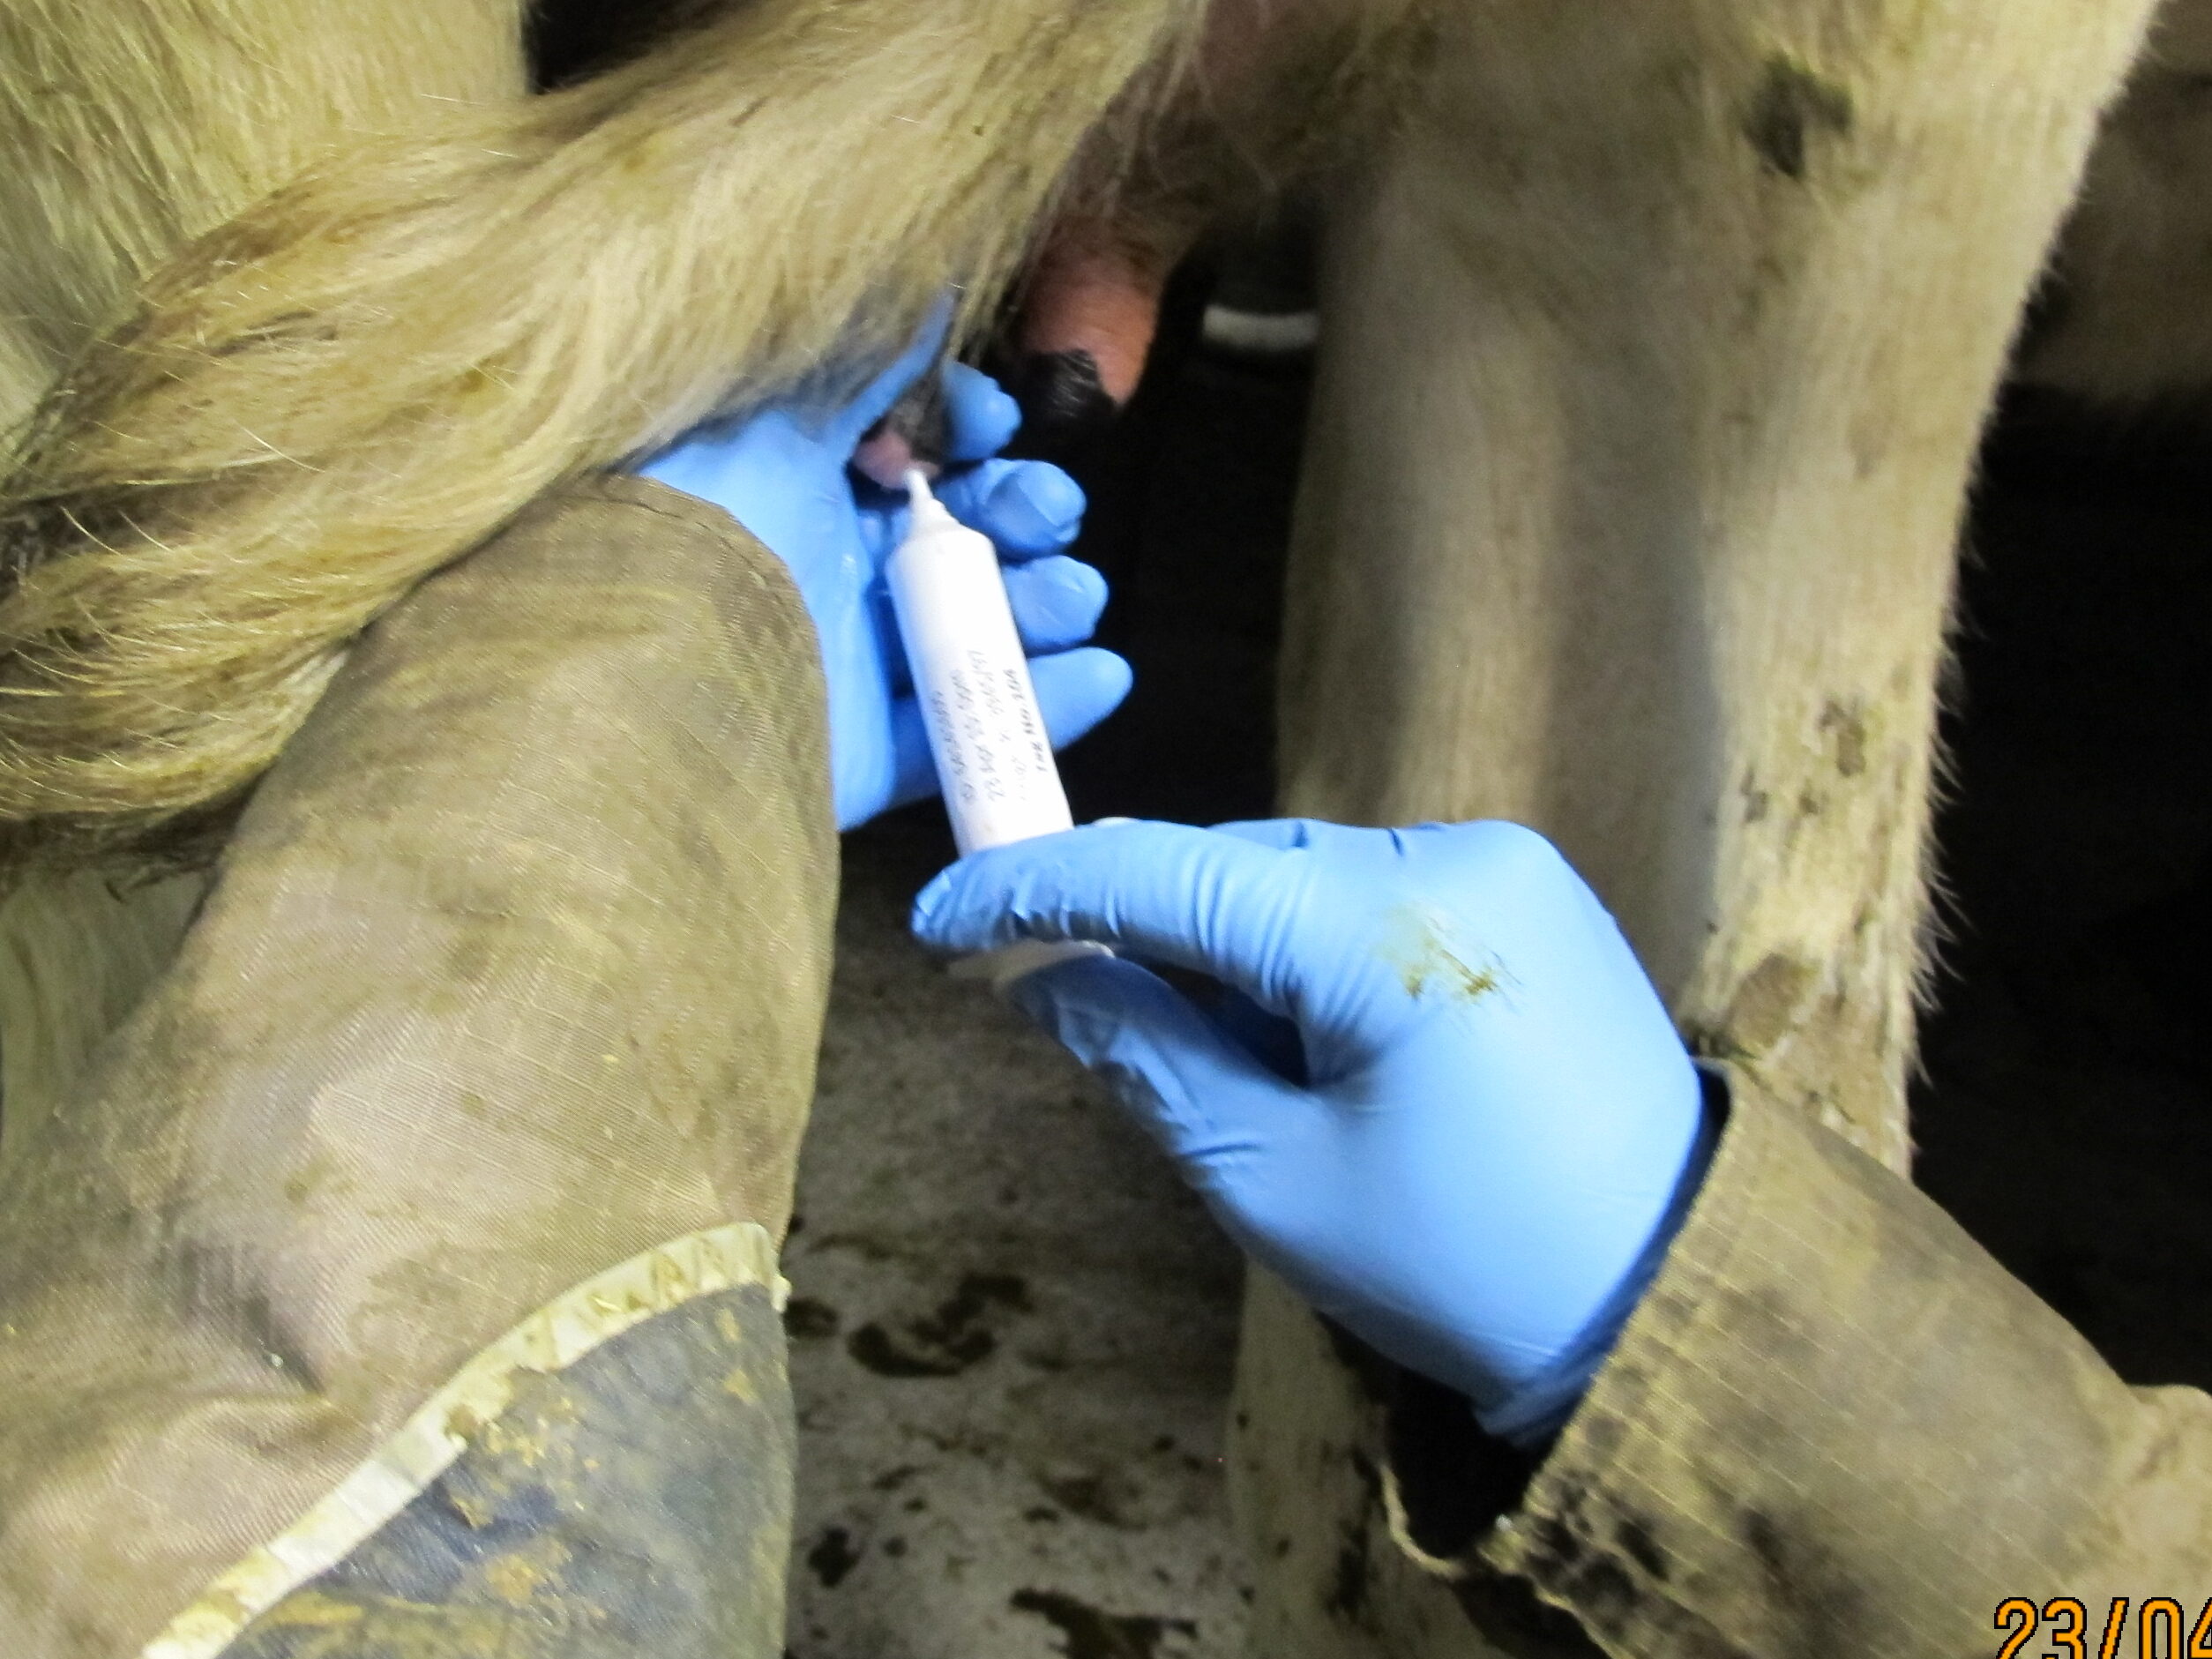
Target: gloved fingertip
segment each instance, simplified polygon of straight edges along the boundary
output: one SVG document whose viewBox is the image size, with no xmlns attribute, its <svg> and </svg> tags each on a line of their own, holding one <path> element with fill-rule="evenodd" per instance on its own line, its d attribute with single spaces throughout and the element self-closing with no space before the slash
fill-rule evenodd
<svg viewBox="0 0 2212 1659">
<path fill-rule="evenodd" d="M 1057 978 L 1083 966 L 1080 962 L 1051 966 L 1021 975 L 1005 986 L 1001 993 L 1005 999 L 1044 1032 L 1058 1038 L 1059 1014 L 1063 1005 Z M 1087 1057 L 1079 1053 L 1078 1058 Z"/>
<path fill-rule="evenodd" d="M 939 872 L 917 894 L 910 908 L 909 930 L 924 943 L 937 944 L 930 931 L 938 912 L 951 891 L 955 865 Z"/>
<path fill-rule="evenodd" d="M 1017 493 L 1040 523 L 1064 540 L 1072 536 L 1079 527 L 1087 504 L 1085 493 L 1071 475 L 1057 466 L 1044 462 L 1032 462 L 1011 473 L 994 494 Z"/>
<path fill-rule="evenodd" d="M 1095 566 L 1069 556 L 1060 556 L 1045 562 L 1050 565 L 1054 582 L 1064 587 L 1070 595 L 1087 606 L 1102 609 L 1110 594 L 1104 574 Z"/>
<path fill-rule="evenodd" d="M 970 522 L 990 536 L 1004 558 L 1017 563 L 1061 551 L 1080 530 L 1086 500 L 1079 485 L 1058 467 L 1039 461 L 987 461 L 980 465 L 973 484 L 950 492 L 955 504 L 963 497 L 976 502 Z"/>
<path fill-rule="evenodd" d="M 1026 653 L 1035 657 L 1065 651 L 1090 639 L 1108 602 L 1108 590 L 1103 576 L 1094 568 L 1065 556 L 1053 556 L 1009 568 L 1004 572 L 1007 598 Z"/>
<path fill-rule="evenodd" d="M 945 365 L 941 377 L 950 427 L 946 448 L 947 459 L 955 462 L 981 460 L 995 454 L 1011 440 L 1022 422 L 1019 402 L 985 371 L 953 361 Z"/>
<path fill-rule="evenodd" d="M 1103 954 L 1075 958 L 1033 971 L 1012 982 L 1001 991 L 1004 998 L 1088 1069 L 1095 1071 L 1115 1056 L 1117 1038 L 1138 1037 L 1140 1049 L 1148 1049 L 1140 1029 L 1145 993 L 1162 990 L 1147 970 Z M 1128 1065 L 1117 1064 L 1107 1081 L 1126 1102 L 1126 1087 L 1132 1080 Z"/>
<path fill-rule="evenodd" d="M 1069 644 L 1079 643 L 1094 631 L 1111 595 L 1103 573 L 1087 563 L 1063 556 L 1050 560 L 1050 580 L 1064 594 L 1060 613 L 1071 629 L 1080 629 L 1070 638 Z"/>
<path fill-rule="evenodd" d="M 1133 684 L 1133 669 L 1125 658 L 1102 647 L 1087 646 L 1031 660 L 1032 676 L 1050 743 L 1057 749 L 1076 741 L 1114 712 L 1128 695 Z"/>
</svg>

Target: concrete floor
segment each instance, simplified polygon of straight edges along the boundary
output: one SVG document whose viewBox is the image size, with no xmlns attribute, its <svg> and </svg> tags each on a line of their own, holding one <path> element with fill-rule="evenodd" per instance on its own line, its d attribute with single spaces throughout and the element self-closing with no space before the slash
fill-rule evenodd
<svg viewBox="0 0 2212 1659">
<path fill-rule="evenodd" d="M 905 938 L 907 902 L 950 852 L 939 823 L 912 815 L 848 841 L 837 977 L 818 1104 L 801 1177 L 798 1231 L 785 1256 L 803 1450 L 788 1632 L 796 1659 L 1210 1659 L 1238 1651 L 1244 1606 L 1241 1564 L 1228 1529 L 1220 1457 L 1240 1271 L 1236 1258 L 1160 1157 L 1069 1059 L 975 984 L 949 979 Z"/>
<path fill-rule="evenodd" d="M 1240 1285 L 1240 1261 L 1155 1150 L 1071 1061 L 975 984 L 949 980 L 905 935 L 910 897 L 953 853 L 940 811 L 921 807 L 848 836 L 838 962 L 818 1102 L 801 1172 L 797 1231 L 785 1254 L 803 1448 L 788 1637 L 794 1659 L 1226 1659 L 1241 1653 L 1246 1591 L 1220 1467 Z M 1282 561 L 1306 385 L 1301 370 L 1184 354 L 1199 297 L 1185 286 L 1172 302 L 1169 341 L 1129 416 L 1076 463 L 1094 502 L 1080 553 L 1107 570 L 1116 596 L 1100 635 L 1136 661 L 1139 687 L 1124 711 L 1063 761 L 1079 819 L 1116 812 L 1207 822 L 1266 812 L 1271 791 L 1271 678 Z"/>
</svg>

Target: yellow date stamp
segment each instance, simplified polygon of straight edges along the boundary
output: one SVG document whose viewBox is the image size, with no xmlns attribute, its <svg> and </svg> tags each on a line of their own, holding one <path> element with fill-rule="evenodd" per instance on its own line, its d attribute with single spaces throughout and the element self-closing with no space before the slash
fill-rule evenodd
<svg viewBox="0 0 2212 1659">
<path fill-rule="evenodd" d="M 2114 1597 L 2106 1604 L 2100 1622 L 2093 1622 L 2090 1610 L 2081 1598 L 2061 1595 L 2039 1603 L 2027 1597 L 2010 1597 L 1997 1605 L 1993 1627 L 2005 1635 L 1995 1659 L 2212 1659 L 2212 1598 L 2192 1618 L 2181 1601 L 2170 1596 Z"/>
</svg>

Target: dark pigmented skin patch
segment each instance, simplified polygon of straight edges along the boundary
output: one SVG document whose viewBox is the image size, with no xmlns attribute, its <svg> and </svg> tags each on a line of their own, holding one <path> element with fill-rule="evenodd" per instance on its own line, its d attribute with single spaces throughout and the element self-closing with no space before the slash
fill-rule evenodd
<svg viewBox="0 0 2212 1659">
<path fill-rule="evenodd" d="M 1080 450 L 1097 439 L 1113 423 L 1119 408 L 1104 388 L 1095 359 L 1089 351 L 1076 349 L 1030 354 L 1020 360 L 1007 377 L 1007 389 L 1015 398 L 1022 414 L 1025 443 L 1052 456 Z"/>
<path fill-rule="evenodd" d="M 1065 1637 L 1066 1659 L 1154 1659 L 1161 1639 L 1169 1633 L 1195 1637 L 1197 1626 L 1192 1620 L 1154 1616 L 1117 1616 L 1106 1614 L 1073 1597 L 1057 1592 L 1024 1588 L 1010 1597 L 1010 1605 L 1016 1610 L 1035 1614 L 1056 1626 Z"/>
<path fill-rule="evenodd" d="M 1807 176 L 1811 140 L 1815 134 L 1841 138 L 1853 131 L 1854 106 L 1849 89 L 1785 56 L 1769 57 L 1764 75 L 1744 116 L 1743 131 L 1767 169 L 1790 180 L 1802 182 Z"/>
<path fill-rule="evenodd" d="M 863 437 L 862 445 L 887 437 L 898 438 L 914 464 L 932 471 L 943 467 L 951 442 L 950 414 L 939 377 L 927 374 L 914 384 Z"/>
</svg>

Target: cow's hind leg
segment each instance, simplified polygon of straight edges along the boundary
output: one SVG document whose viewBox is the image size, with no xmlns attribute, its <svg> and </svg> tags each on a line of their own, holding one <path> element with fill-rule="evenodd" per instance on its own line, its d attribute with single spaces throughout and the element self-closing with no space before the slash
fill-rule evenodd
<svg viewBox="0 0 2212 1659">
<path fill-rule="evenodd" d="M 1449 11 L 1425 86 L 1376 161 L 1334 204 L 1320 377 L 1293 562 L 1283 681 L 1287 809 L 1356 822 L 1509 817 L 1555 837 L 1617 913 L 1697 1042 L 1901 1169 L 1908 1149 L 1902 1105 L 1922 921 L 1932 719 L 1963 483 L 2017 314 L 2078 176 L 2098 117 L 2140 41 L 2148 0 L 1498 1 Z M 1249 1312 L 1237 1468 L 1261 1577 L 1254 1650 L 1271 1655 L 1479 1649 L 1443 1591 L 1423 1588 L 1382 1538 L 1377 1429 L 1354 1387 L 1314 1380 L 1334 1369 L 1311 1319 L 1264 1283 Z"/>
</svg>

